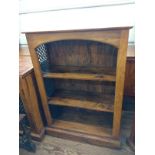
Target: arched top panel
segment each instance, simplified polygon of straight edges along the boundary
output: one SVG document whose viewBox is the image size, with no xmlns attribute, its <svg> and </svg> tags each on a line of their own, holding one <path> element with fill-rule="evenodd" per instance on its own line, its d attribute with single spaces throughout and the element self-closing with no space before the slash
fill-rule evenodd
<svg viewBox="0 0 155 155">
<path fill-rule="evenodd" d="M 106 46 L 112 49 L 112 48 L 114 49 L 118 49 L 118 47 L 114 46 L 114 45 L 99 41 L 92 40 L 86 39 L 88 40 L 84 39 L 67 39 L 63 40 L 60 40 L 45 42 L 41 44 L 38 45 L 35 49 L 36 49 L 42 46 L 46 46 L 47 47 L 55 45 L 60 46 L 67 44 L 68 45 L 73 45 L 74 43 L 78 45 L 82 44 L 86 44 L 84 45 L 86 46 L 94 45 L 99 46 L 103 45 L 101 46 Z"/>
<path fill-rule="evenodd" d="M 30 33 L 26 34 L 27 37 L 30 44 L 35 48 L 40 45 L 43 44 L 45 44 L 51 42 L 65 40 L 89 40 L 99 42 L 105 43 L 113 46 L 119 48 L 120 42 L 121 31 L 117 30 L 118 31 L 87 31 L 82 32 L 78 31 L 74 32 L 60 32 L 62 33 L 57 32 L 39 33 Z"/>
<path fill-rule="evenodd" d="M 112 45 L 96 41 L 86 40 L 58 40 L 60 41 L 47 42 L 49 43 L 42 44 L 36 47 L 35 50 L 38 56 L 39 61 L 41 65 L 42 71 L 46 71 L 50 70 L 52 66 L 65 66 L 69 67 L 73 66 L 84 67 L 102 67 L 115 68 L 117 59 L 118 48 L 117 48 Z"/>
</svg>

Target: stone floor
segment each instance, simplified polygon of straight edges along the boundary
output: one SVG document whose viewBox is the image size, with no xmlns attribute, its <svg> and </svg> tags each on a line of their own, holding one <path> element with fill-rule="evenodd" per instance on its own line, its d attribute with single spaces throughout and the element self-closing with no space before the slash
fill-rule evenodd
<svg viewBox="0 0 155 155">
<path fill-rule="evenodd" d="M 116 149 L 112 149 L 104 147 L 100 147 L 83 143 L 67 140 L 50 136 L 46 135 L 41 143 L 39 142 L 35 142 L 37 149 L 35 153 L 31 153 L 23 149 L 20 149 L 19 152 L 20 155 L 134 155 L 134 152 L 130 149 L 126 143 L 126 139 L 129 135 L 130 134 L 131 122 L 133 114 L 129 113 L 125 113 L 123 114 L 122 125 L 121 137 L 122 139 L 122 148 L 118 150 Z"/>
</svg>

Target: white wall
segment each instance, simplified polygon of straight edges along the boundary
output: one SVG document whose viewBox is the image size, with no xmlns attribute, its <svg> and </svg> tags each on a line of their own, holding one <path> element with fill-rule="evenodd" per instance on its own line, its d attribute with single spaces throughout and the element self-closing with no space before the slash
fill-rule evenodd
<svg viewBox="0 0 155 155">
<path fill-rule="evenodd" d="M 63 3 L 64 1 L 57 0 L 54 4 L 52 0 L 37 1 L 34 6 L 33 4 L 34 0 L 33 1 L 27 0 L 20 0 L 20 32 L 37 31 L 47 31 L 54 30 L 52 31 L 60 30 L 77 29 L 100 28 L 112 27 L 129 26 L 134 26 L 134 15 L 135 5 L 133 0 L 89 0 L 81 1 L 83 0 L 76 1 L 72 1 L 68 0 Z M 134 28 L 130 30 L 129 38 L 129 42 L 132 43 L 134 42 Z M 27 44 L 24 34 L 20 35 L 20 44 Z"/>
</svg>

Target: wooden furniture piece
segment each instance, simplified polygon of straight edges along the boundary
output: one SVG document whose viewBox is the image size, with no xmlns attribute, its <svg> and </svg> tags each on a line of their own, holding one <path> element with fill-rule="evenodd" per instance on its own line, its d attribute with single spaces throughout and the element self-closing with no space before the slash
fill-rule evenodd
<svg viewBox="0 0 155 155">
<path fill-rule="evenodd" d="M 32 138 L 36 140 L 41 140 L 43 137 L 45 131 L 44 127 L 40 113 L 39 108 L 37 95 L 36 90 L 36 83 L 33 69 L 31 61 L 27 56 L 20 55 L 19 60 L 19 72 L 20 92 L 20 97 L 24 105 L 24 108 L 29 121 L 32 132 Z"/>
<path fill-rule="evenodd" d="M 128 40 L 129 27 L 121 27 L 119 28 L 96 29 L 86 30 L 39 32 L 27 32 L 26 35 L 34 69 L 38 85 L 47 122 L 46 132 L 54 136 L 68 138 L 93 144 L 107 146 L 116 148 L 120 148 L 120 131 L 121 121 L 122 103 L 124 87 L 125 70 L 126 60 L 126 55 Z"/>
<path fill-rule="evenodd" d="M 126 67 L 126 72 L 125 79 L 124 90 L 124 94 L 125 96 L 129 96 L 134 97 L 135 95 L 135 57 L 131 56 L 133 57 L 129 57 L 127 58 Z"/>
<path fill-rule="evenodd" d="M 124 89 L 124 93 L 123 106 L 123 110 L 131 111 L 135 111 L 135 57 L 133 56 L 129 56 L 131 57 L 127 57 L 126 66 L 125 78 Z"/>
</svg>

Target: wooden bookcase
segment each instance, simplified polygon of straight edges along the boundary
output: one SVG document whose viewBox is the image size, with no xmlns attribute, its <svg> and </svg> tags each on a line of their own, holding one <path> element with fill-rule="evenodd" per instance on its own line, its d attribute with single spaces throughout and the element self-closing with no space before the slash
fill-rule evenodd
<svg viewBox="0 0 155 155">
<path fill-rule="evenodd" d="M 125 70 L 126 60 L 126 54 L 128 43 L 128 35 L 130 27 L 122 27 L 118 28 L 95 29 L 87 30 L 75 30 L 43 32 L 27 32 L 26 35 L 31 56 L 42 102 L 43 107 L 47 122 L 46 133 L 56 136 L 80 141 L 102 146 L 107 146 L 116 148 L 120 148 L 120 131 L 121 121 L 122 103 L 124 87 Z"/>
</svg>

